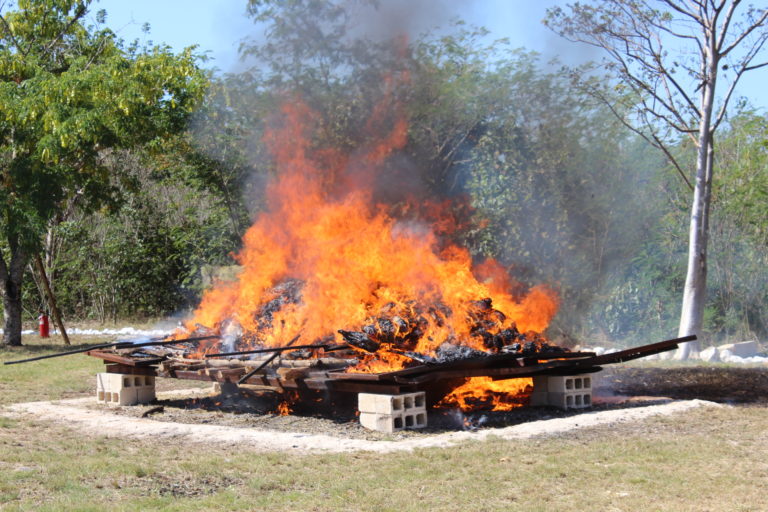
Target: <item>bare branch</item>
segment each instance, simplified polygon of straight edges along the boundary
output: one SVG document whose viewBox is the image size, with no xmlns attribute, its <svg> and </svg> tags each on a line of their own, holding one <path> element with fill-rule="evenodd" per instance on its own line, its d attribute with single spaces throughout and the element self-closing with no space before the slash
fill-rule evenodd
<svg viewBox="0 0 768 512">
<path fill-rule="evenodd" d="M 744 68 L 744 71 L 752 71 L 752 70 L 761 68 L 767 65 L 768 65 L 768 62 L 763 62 L 763 63 L 751 66 Z"/>
<path fill-rule="evenodd" d="M 748 65 L 761 50 L 768 38 L 768 34 L 766 34 L 759 42 L 758 44 L 754 45 L 743 59 L 740 68 L 732 80 L 715 120 L 713 125 L 715 130 L 724 118 L 727 106 L 738 82 L 745 72 L 762 67 L 768 64 L 767 62 L 752 66 Z"/>
<path fill-rule="evenodd" d="M 657 136 L 653 131 L 652 136 L 655 142 L 653 145 L 662 151 L 684 181 L 690 190 L 690 191 L 694 191 L 694 187 L 690 180 L 686 175 L 684 171 L 673 156 L 669 150 L 666 146 Z"/>
<path fill-rule="evenodd" d="M 722 47 L 725 41 L 725 38 L 728 32 L 729 27 L 732 20 L 733 14 L 736 8 L 740 1 L 732 1 L 727 12 L 723 21 L 720 28 L 720 33 L 717 41 L 716 42 L 716 51 L 721 52 Z"/>
<path fill-rule="evenodd" d="M 642 130 L 640 130 L 631 123 L 629 123 L 621 113 L 617 111 L 615 105 L 610 101 L 596 89 L 590 89 L 588 92 L 606 106 L 620 123 L 626 128 L 640 137 L 653 146 L 662 151 L 692 192 L 694 189 L 692 184 L 679 164 L 661 139 L 655 132 L 651 123 L 645 121 L 651 135 L 650 137 Z"/>
<path fill-rule="evenodd" d="M 682 125 L 686 124 L 679 111 L 675 108 L 673 102 L 668 102 L 657 93 L 649 84 L 633 73 L 630 69 L 629 65 L 619 51 L 606 48 L 606 51 L 621 65 L 623 74 L 636 89 L 637 92 L 643 91 L 652 97 L 668 112 L 676 119 L 676 124 Z M 695 111 L 698 113 L 698 109 L 694 106 Z"/>
<path fill-rule="evenodd" d="M 676 11 L 692 19 L 701 25 L 705 24 L 704 23 L 704 19 L 700 15 L 687 10 L 672 0 L 661 0 L 671 8 Z"/>
<path fill-rule="evenodd" d="M 768 9 L 765 9 L 759 19 L 747 28 L 741 35 L 736 38 L 736 40 L 724 50 L 720 52 L 720 56 L 723 57 L 727 55 L 735 48 L 748 36 L 758 28 L 763 27 L 766 20 L 768 20 Z"/>
</svg>

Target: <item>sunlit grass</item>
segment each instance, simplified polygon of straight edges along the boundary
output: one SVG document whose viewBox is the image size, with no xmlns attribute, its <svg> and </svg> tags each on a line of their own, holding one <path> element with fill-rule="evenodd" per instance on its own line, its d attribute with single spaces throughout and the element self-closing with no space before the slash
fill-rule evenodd
<svg viewBox="0 0 768 512">
<path fill-rule="evenodd" d="M 697 511 L 759 510 L 765 494 L 760 482 L 768 481 L 768 444 L 764 440 L 768 409 L 761 407 L 707 408 L 641 422 L 578 430 L 560 436 L 508 441 L 498 439 L 444 449 L 421 449 L 412 453 L 384 455 L 371 453 L 304 455 L 287 452 L 263 454 L 242 446 L 188 444 L 172 438 L 141 440 L 88 436 L 62 426 L 39 422 L 32 418 L 0 418 L 0 507 L 4 510 L 275 510 L 391 510 L 403 511 L 444 510 L 535 511 L 632 510 Z M 93 392 L 93 374 L 104 367 L 100 360 L 78 355 L 19 365 L 0 366 L 0 404 L 22 401 L 60 398 Z M 2 360 L 55 352 L 62 346 L 28 347 L 0 351 Z"/>
</svg>

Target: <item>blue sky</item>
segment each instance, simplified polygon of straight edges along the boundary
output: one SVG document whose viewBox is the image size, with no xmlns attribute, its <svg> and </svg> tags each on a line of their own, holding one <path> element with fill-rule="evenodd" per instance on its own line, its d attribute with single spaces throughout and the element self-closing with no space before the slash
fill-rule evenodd
<svg viewBox="0 0 768 512">
<path fill-rule="evenodd" d="M 128 41 L 137 38 L 166 43 L 177 49 L 197 44 L 213 58 L 213 65 L 224 71 L 229 71 L 237 64 L 237 45 L 244 37 L 251 36 L 258 37 L 258 32 L 252 22 L 244 17 L 246 0 L 97 0 L 92 11 L 104 8 L 108 12 L 107 25 Z M 418 0 L 410 4 L 422 4 L 422 14 L 412 28 L 416 32 L 430 28 L 436 24 L 445 24 L 452 18 L 458 16 L 471 23 L 483 26 L 491 30 L 493 36 L 510 38 L 514 46 L 523 46 L 546 54 L 555 48 L 561 52 L 577 51 L 553 34 L 540 23 L 545 14 L 546 8 L 558 4 L 556 0 L 531 1 L 527 0 Z M 150 23 L 151 31 L 149 37 L 142 33 L 141 28 L 144 22 Z M 437 11 L 437 15 L 423 14 L 426 8 Z M 383 5 L 394 0 L 384 0 Z"/>
<path fill-rule="evenodd" d="M 126 40 L 139 39 L 167 43 L 177 50 L 196 44 L 212 58 L 210 65 L 222 71 L 236 71 L 238 60 L 237 49 L 240 41 L 246 37 L 259 37 L 259 30 L 244 15 L 246 0 L 96 0 L 92 10 L 104 9 L 108 12 L 107 25 Z M 413 15 L 396 21 L 412 25 L 408 29 L 415 33 L 440 25 L 446 25 L 450 19 L 458 16 L 470 23 L 488 28 L 494 38 L 509 38 L 513 46 L 522 47 L 542 53 L 545 61 L 556 55 L 568 63 L 600 58 L 600 54 L 586 47 L 572 44 L 554 34 L 541 24 L 548 7 L 566 3 L 565 0 L 381 0 L 382 6 L 406 6 Z M 768 95 L 764 84 L 768 83 L 768 67 L 744 76 L 737 93 L 748 97 L 753 105 L 768 107 Z M 145 22 L 151 25 L 149 37 L 141 31 L 141 27 Z"/>
</svg>

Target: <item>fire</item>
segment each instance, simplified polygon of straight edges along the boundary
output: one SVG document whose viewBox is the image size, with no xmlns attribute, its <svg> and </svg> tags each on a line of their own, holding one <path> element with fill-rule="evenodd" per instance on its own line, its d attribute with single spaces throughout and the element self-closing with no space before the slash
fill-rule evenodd
<svg viewBox="0 0 768 512">
<path fill-rule="evenodd" d="M 447 243 L 441 235 L 450 232 L 455 223 L 441 212 L 450 212 L 448 205 L 426 205 L 413 201 L 391 205 L 376 203 L 373 184 L 377 175 L 386 172 L 389 156 L 406 145 L 408 125 L 396 106 L 379 105 L 367 126 L 371 142 L 351 153 L 316 146 L 312 131 L 320 122 L 317 115 L 298 99 L 283 104 L 281 115 L 264 137 L 277 169 L 276 178 L 266 187 L 267 207 L 245 234 L 241 251 L 235 256 L 242 269 L 237 281 L 219 283 L 205 294 L 187 327 L 191 332 L 202 326 L 222 333 L 233 330 L 239 333 L 237 349 L 281 346 L 300 334 L 303 343 L 343 343 L 354 335 L 368 339 L 371 350 L 360 349 L 361 361 L 354 372 L 380 372 L 401 369 L 414 362 L 408 352 L 434 356 L 442 345 L 462 346 L 480 351 L 497 350 L 517 335 L 535 340 L 556 313 L 558 302 L 555 292 L 541 285 L 526 291 L 509 277 L 500 264 L 491 260 L 475 266 L 468 250 Z M 491 389 L 501 389 L 511 381 L 472 381 Z M 202 345 L 202 351 L 215 351 L 220 347 Z"/>
<path fill-rule="evenodd" d="M 439 402 L 435 407 L 458 407 L 463 411 L 484 410 L 505 411 L 524 406 L 533 389 L 533 380 L 529 378 L 498 380 L 494 381 L 491 377 L 474 377 L 466 379 L 464 384 L 454 389 Z"/>
<path fill-rule="evenodd" d="M 288 402 L 289 401 L 283 401 L 279 403 L 277 407 L 276 414 L 280 416 L 289 416 L 292 411 L 293 410 L 291 406 Z"/>
</svg>

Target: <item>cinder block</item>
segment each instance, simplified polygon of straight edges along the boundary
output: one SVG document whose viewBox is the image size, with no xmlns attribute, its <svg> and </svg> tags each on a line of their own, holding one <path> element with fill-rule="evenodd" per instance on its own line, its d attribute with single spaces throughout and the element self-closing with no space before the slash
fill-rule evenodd
<svg viewBox="0 0 768 512">
<path fill-rule="evenodd" d="M 581 374 L 583 375 L 567 376 L 549 376 L 547 383 L 547 391 L 550 392 L 566 393 L 584 390 L 592 390 L 592 379 L 590 374 Z"/>
<path fill-rule="evenodd" d="M 541 406 L 548 405 L 558 407 L 563 409 L 592 407 L 592 393 L 594 374 L 581 374 L 570 376 L 540 376 L 534 377 L 534 389 L 529 402 L 533 406 Z"/>
<path fill-rule="evenodd" d="M 407 429 L 414 429 L 425 428 L 427 425 L 427 416 L 426 409 L 422 411 L 407 412 L 403 414 L 404 426 Z"/>
<path fill-rule="evenodd" d="M 137 403 L 143 404 L 150 403 L 156 399 L 156 395 L 154 386 L 144 386 L 144 387 L 137 389 Z"/>
<path fill-rule="evenodd" d="M 108 405 L 118 405 L 122 406 L 127 405 L 135 405 L 137 402 L 137 390 L 134 388 L 123 388 L 125 389 L 114 391 L 101 391 L 97 392 L 97 398 L 99 401 Z"/>
<path fill-rule="evenodd" d="M 563 409 L 574 409 L 587 408 L 592 406 L 591 396 L 591 392 L 576 392 L 568 393 L 550 392 L 548 395 L 548 403 L 549 405 Z"/>
<path fill-rule="evenodd" d="M 108 405 L 134 405 L 138 403 L 148 403 L 155 399 L 155 380 L 153 376 L 135 375 L 108 373 L 99 373 L 97 376 L 97 400 Z"/>
<path fill-rule="evenodd" d="M 417 412 L 426 411 L 426 401 L 424 392 L 418 392 L 395 395 L 391 395 L 364 393 L 358 393 L 358 409 L 361 413 L 384 414 L 398 414 L 408 412 Z"/>
<path fill-rule="evenodd" d="M 99 373 L 95 376 L 97 377 L 97 390 L 106 390 L 121 389 L 123 386 L 123 374 L 107 373 Z"/>
<path fill-rule="evenodd" d="M 369 429 L 378 431 L 391 433 L 397 431 L 403 430 L 404 426 L 404 421 L 403 414 L 381 414 L 361 412 L 359 417 L 361 425 Z"/>
<path fill-rule="evenodd" d="M 530 406 L 544 406 L 549 405 L 548 400 L 548 392 L 544 391 L 535 391 L 531 394 L 530 397 Z M 534 390 L 538 388 L 534 387 Z"/>
<path fill-rule="evenodd" d="M 406 413 L 386 414 L 382 414 L 361 412 L 359 418 L 362 426 L 369 429 L 378 431 L 391 433 L 405 429 L 418 429 L 427 427 L 427 414 L 426 409 L 422 410 L 412 410 Z"/>
</svg>

